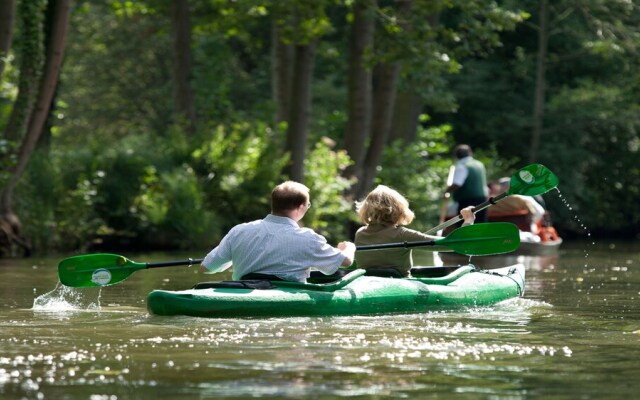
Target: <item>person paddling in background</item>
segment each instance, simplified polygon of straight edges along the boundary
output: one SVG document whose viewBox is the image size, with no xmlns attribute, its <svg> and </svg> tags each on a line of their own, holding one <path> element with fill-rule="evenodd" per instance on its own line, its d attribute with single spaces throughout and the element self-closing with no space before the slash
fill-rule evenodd
<svg viewBox="0 0 640 400">
<path fill-rule="evenodd" d="M 528 226 L 520 226 L 520 237 L 522 241 L 537 242 L 541 240 L 538 235 L 539 225 L 546 212 L 543 206 L 532 197 L 513 194 L 494 204 L 490 211 L 491 218 L 497 218 L 516 215 L 520 214 L 526 216 Z M 505 177 L 489 183 L 490 197 L 495 197 L 507 191 L 510 186 L 510 178 Z"/>
<path fill-rule="evenodd" d="M 452 195 L 455 202 L 457 202 L 457 212 L 461 214 L 461 210 L 469 206 L 475 206 L 484 202 L 488 199 L 488 193 L 486 171 L 483 163 L 472 157 L 473 153 L 469 145 L 463 144 L 455 146 L 454 154 L 457 160 L 455 166 L 452 182 L 445 190 L 443 197 L 447 199 Z M 487 214 L 486 209 L 477 213 L 475 217 L 475 222 L 487 222 Z"/>
<path fill-rule="evenodd" d="M 335 247 L 328 244 L 326 239 L 309 228 L 301 228 L 298 224 L 311 206 L 308 187 L 298 182 L 287 181 L 274 188 L 271 194 L 271 213 L 263 219 L 237 225 L 230 230 L 217 247 L 208 253 L 201 264 L 201 271 L 210 273 L 223 271 L 233 265 L 232 279 L 239 280 L 248 274 L 263 274 L 289 281 L 306 282 L 312 267 L 327 275 L 335 273 L 339 267 L 352 265 L 356 246 L 350 242 L 341 242 Z"/>
<path fill-rule="evenodd" d="M 361 222 L 366 224 L 356 232 L 355 239 L 356 245 L 366 245 L 439 239 L 442 237 L 429 235 L 404 227 L 413 221 L 414 213 L 409 207 L 409 203 L 405 197 L 395 190 L 383 185 L 380 185 L 370 192 L 362 202 L 356 202 L 356 208 Z M 410 276 L 410 271 L 413 266 L 412 250 L 408 248 L 400 248 L 371 251 L 360 251 L 355 254 L 357 268 L 389 268 L 397 270 L 403 276 Z M 475 218 L 471 207 L 467 207 L 461 210 L 465 225 L 473 224 Z M 437 251 L 449 251 L 446 247 L 436 246 L 431 249 Z"/>
</svg>

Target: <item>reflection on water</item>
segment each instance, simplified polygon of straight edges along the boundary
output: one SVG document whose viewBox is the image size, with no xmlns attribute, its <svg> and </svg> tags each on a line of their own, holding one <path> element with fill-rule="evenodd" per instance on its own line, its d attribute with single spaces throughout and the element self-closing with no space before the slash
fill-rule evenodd
<svg viewBox="0 0 640 400">
<path fill-rule="evenodd" d="M 429 386 L 422 382 L 425 373 L 451 375 L 462 381 L 493 374 L 495 359 L 515 365 L 503 368 L 513 373 L 520 370 L 517 360 L 522 357 L 543 358 L 571 357 L 571 350 L 566 346 L 524 343 L 512 339 L 531 333 L 527 327 L 533 309 L 550 307 L 531 300 L 519 299 L 505 302 L 494 307 L 474 309 L 457 313 L 440 313 L 383 317 L 301 318 L 255 320 L 210 320 L 181 317 L 152 317 L 139 310 L 111 310 L 69 314 L 64 310 L 31 315 L 23 309 L 1 325 L 3 341 L 12 342 L 15 350 L 0 358 L 0 381 L 5 393 L 33 393 L 58 387 L 83 388 L 94 393 L 94 388 L 101 388 L 108 393 L 126 393 L 119 386 L 133 384 L 147 393 L 155 387 L 179 384 L 181 393 L 202 390 L 229 396 L 249 395 L 292 396 L 324 393 L 338 395 L 388 394 L 426 390 Z M 474 371 L 451 370 L 454 364 L 475 364 Z M 29 326 L 32 337 L 20 337 L 20 329 Z M 65 331 L 65 336 L 55 335 L 56 331 Z"/>
<path fill-rule="evenodd" d="M 387 397 L 467 399 L 488 398 L 514 399 L 633 398 L 640 388 L 637 382 L 640 335 L 640 311 L 636 305 L 640 292 L 640 278 L 635 269 L 640 263 L 640 248 L 592 246 L 585 264 L 584 246 L 567 247 L 554 259 L 517 259 L 527 265 L 527 290 L 525 298 L 510 300 L 494 306 L 449 312 L 387 316 L 245 319 L 215 319 L 152 316 L 147 313 L 145 295 L 154 288 L 177 289 L 188 287 L 203 278 L 192 269 L 175 268 L 141 271 L 120 284 L 100 289 L 71 289 L 56 285 L 55 260 L 0 265 L 0 290 L 3 294 L 0 309 L 0 395 L 3 399 L 36 398 L 68 399 L 179 398 L 329 398 L 359 396 L 366 399 Z"/>
</svg>

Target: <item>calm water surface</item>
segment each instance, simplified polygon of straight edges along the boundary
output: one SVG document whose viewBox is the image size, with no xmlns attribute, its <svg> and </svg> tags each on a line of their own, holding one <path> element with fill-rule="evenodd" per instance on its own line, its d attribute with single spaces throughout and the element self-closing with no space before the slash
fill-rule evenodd
<svg viewBox="0 0 640 400">
<path fill-rule="evenodd" d="M 519 259 L 527 265 L 527 291 L 524 297 L 487 308 L 425 314 L 363 317 L 244 319 L 210 319 L 150 316 L 146 310 L 145 295 L 154 288 L 181 289 L 210 278 L 199 275 L 194 268 L 179 267 L 140 271 L 124 282 L 104 289 L 70 289 L 59 286 L 56 273 L 58 258 L 0 261 L 0 399 L 135 399 L 164 398 L 196 399 L 211 398 L 338 398 L 541 399 L 636 399 L 640 390 L 640 271 L 640 243 L 565 243 L 559 257 Z M 163 261 L 202 256 L 198 254 L 124 254 L 136 261 Z M 513 260 L 488 260 L 496 264 Z"/>
</svg>

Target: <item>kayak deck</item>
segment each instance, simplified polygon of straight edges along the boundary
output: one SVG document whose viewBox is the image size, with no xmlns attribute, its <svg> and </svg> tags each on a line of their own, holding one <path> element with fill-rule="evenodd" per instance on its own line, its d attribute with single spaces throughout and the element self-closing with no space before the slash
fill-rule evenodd
<svg viewBox="0 0 640 400">
<path fill-rule="evenodd" d="M 413 278 L 394 278 L 367 276 L 362 269 L 349 271 L 338 280 L 326 283 L 306 283 L 279 281 L 237 281 L 201 284 L 192 289 L 177 291 L 155 290 L 148 295 L 147 304 L 150 312 L 157 315 L 182 315 L 204 317 L 271 317 L 294 316 L 361 315 L 424 312 L 433 310 L 490 305 L 511 298 L 523 295 L 525 279 L 524 265 L 517 264 L 509 267 L 487 270 L 478 270 L 470 265 L 457 268 L 443 276 L 438 276 L 441 268 L 415 269 Z M 262 282 L 262 288 L 253 288 L 249 282 Z"/>
</svg>

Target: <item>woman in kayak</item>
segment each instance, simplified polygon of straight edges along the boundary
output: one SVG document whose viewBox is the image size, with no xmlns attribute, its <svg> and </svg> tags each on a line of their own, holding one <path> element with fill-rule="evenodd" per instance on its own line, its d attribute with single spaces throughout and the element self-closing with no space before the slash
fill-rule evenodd
<svg viewBox="0 0 640 400">
<path fill-rule="evenodd" d="M 204 259 L 201 265 L 201 271 L 210 273 L 223 271 L 233 265 L 232 279 L 239 280 L 250 274 L 259 274 L 281 280 L 305 282 L 310 274 L 310 266 L 327 275 L 335 273 L 340 266 L 350 266 L 354 260 L 355 245 L 350 242 L 341 242 L 335 247 L 328 244 L 326 239 L 309 228 L 302 228 L 298 224 L 311 206 L 308 187 L 298 182 L 288 181 L 275 187 L 271 194 L 271 213 L 263 219 L 237 225 L 231 229 L 218 245 Z"/>
<path fill-rule="evenodd" d="M 408 242 L 426 240 L 440 239 L 442 237 L 429 235 L 404 227 L 413 221 L 414 213 L 409 207 L 407 199 L 395 190 L 383 185 L 379 185 L 367 195 L 363 202 L 356 202 L 356 208 L 361 222 L 365 225 L 356 232 L 355 241 L 356 246 L 401 242 Z M 392 269 L 398 271 L 401 276 L 410 276 L 410 271 L 413 265 L 412 252 L 410 248 L 400 248 L 371 251 L 360 251 L 355 254 L 356 267 L 368 269 L 374 268 Z M 461 214 L 464 219 L 464 225 L 474 224 L 473 206 L 461 209 Z M 448 250 L 440 247 L 436 246 L 431 249 L 437 251 Z"/>
</svg>

